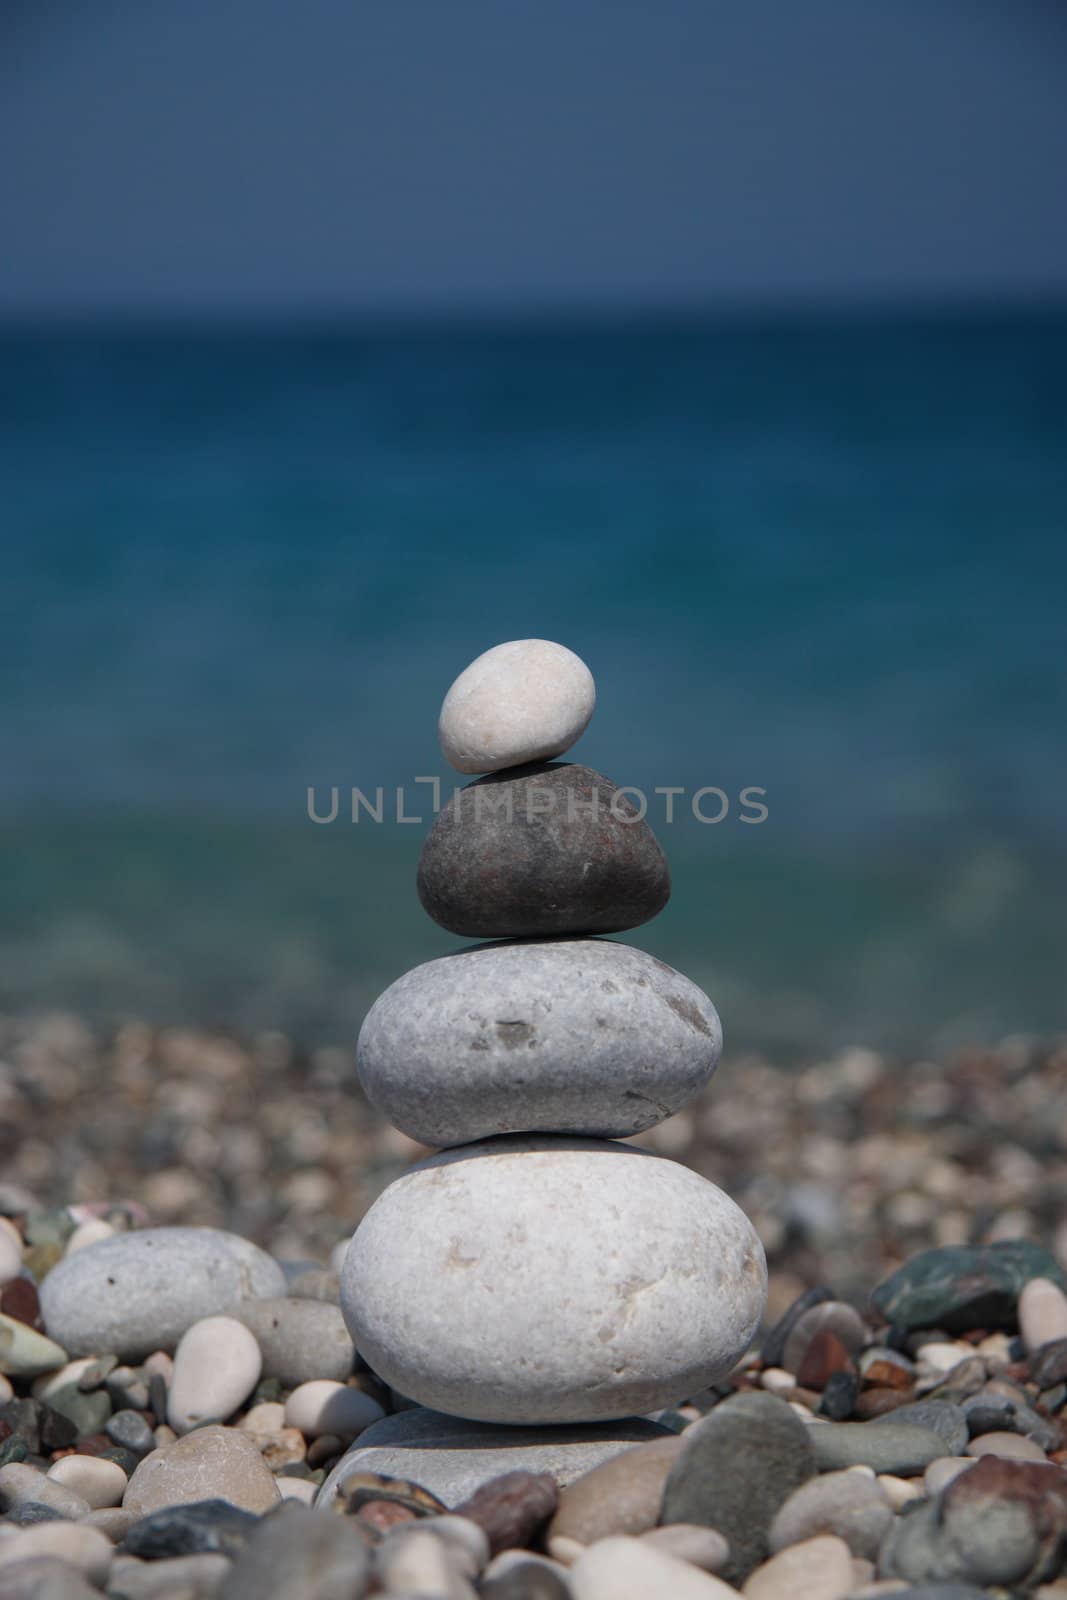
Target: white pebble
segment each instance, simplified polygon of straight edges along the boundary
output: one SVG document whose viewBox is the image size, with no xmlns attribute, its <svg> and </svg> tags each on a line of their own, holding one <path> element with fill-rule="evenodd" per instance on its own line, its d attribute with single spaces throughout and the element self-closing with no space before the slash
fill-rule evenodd
<svg viewBox="0 0 1067 1600">
<path fill-rule="evenodd" d="M 18 1230 L 5 1218 L 0 1218 L 0 1287 L 12 1281 L 20 1275 L 22 1266 L 22 1240 Z"/>
<path fill-rule="evenodd" d="M 763 1370 L 760 1376 L 761 1387 L 773 1393 L 786 1394 L 797 1387 L 797 1381 L 794 1375 L 782 1368 L 771 1367 Z"/>
<path fill-rule="evenodd" d="M 350 1238 L 339 1241 L 331 1250 L 329 1260 L 329 1270 L 339 1275 L 343 1269 L 345 1257 L 351 1241 Z"/>
<path fill-rule="evenodd" d="M 929 1496 L 936 1496 L 963 1472 L 968 1470 L 974 1464 L 973 1459 L 947 1456 L 934 1459 L 925 1469 L 923 1480 L 926 1491 Z"/>
<path fill-rule="evenodd" d="M 13 1398 L 14 1392 L 13 1388 L 9 1380 L 4 1374 L 0 1373 L 0 1404 L 5 1404 Z"/>
<path fill-rule="evenodd" d="M 67 1241 L 65 1255 L 69 1256 L 90 1245 L 102 1242 L 114 1236 L 116 1231 L 114 1227 L 102 1218 L 91 1218 L 78 1226 Z"/>
<path fill-rule="evenodd" d="M 318 1486 L 313 1480 L 284 1475 L 278 1475 L 277 1480 L 278 1487 L 282 1500 L 295 1500 L 310 1506 L 314 1502 Z"/>
<path fill-rule="evenodd" d="M 54 1556 L 81 1572 L 92 1584 L 101 1585 L 106 1582 L 114 1551 L 112 1544 L 100 1530 L 61 1521 L 52 1521 L 19 1530 L 17 1537 L 0 1545 L 0 1565 L 7 1566 L 39 1556 Z"/>
<path fill-rule="evenodd" d="M 357 1389 L 332 1380 L 320 1379 L 307 1382 L 297 1387 L 287 1399 L 284 1409 L 284 1423 L 299 1429 L 308 1438 L 332 1433 L 345 1441 L 354 1439 L 366 1428 L 385 1416 L 383 1408 L 369 1396 Z"/>
<path fill-rule="evenodd" d="M 1004 1458 L 1045 1463 L 1047 1459 L 1045 1453 L 1037 1443 L 1027 1437 L 1007 1432 L 994 1431 L 972 1439 L 966 1447 L 965 1454 L 971 1458 L 989 1454 Z"/>
<path fill-rule="evenodd" d="M 567 1578 L 575 1600 L 647 1600 L 651 1596 L 662 1596 L 674 1600 L 736 1600 L 737 1591 L 721 1580 L 691 1564 L 664 1553 L 646 1540 L 623 1536 L 613 1536 L 599 1541 L 590 1548 L 581 1547 Z"/>
<path fill-rule="evenodd" d="M 168 1423 L 179 1434 L 187 1433 L 206 1420 L 226 1422 L 255 1388 L 262 1370 L 261 1354 L 254 1336 L 243 1324 L 231 1317 L 218 1316 L 202 1319 L 187 1330 L 177 1346 L 167 1408 Z"/>
<path fill-rule="evenodd" d="M 263 1435 L 275 1435 L 286 1425 L 286 1406 L 280 1402 L 261 1402 L 250 1409 L 241 1420 L 238 1425 L 242 1430 Z"/>
<path fill-rule="evenodd" d="M 750 1575 L 741 1590 L 747 1600 L 795 1600 L 796 1596 L 803 1595 L 805 1600 L 842 1600 L 852 1589 L 852 1557 L 846 1542 L 835 1535 L 818 1535 L 779 1552 Z"/>
<path fill-rule="evenodd" d="M 1019 1297 L 1017 1314 L 1020 1332 L 1027 1351 L 1032 1352 L 1044 1344 L 1067 1337 L 1067 1297 L 1059 1287 L 1048 1279 L 1036 1278 L 1026 1283 Z"/>
<path fill-rule="evenodd" d="M 48 1469 L 47 1478 L 71 1490 L 82 1497 L 94 1511 L 120 1505 L 127 1486 L 127 1475 L 117 1462 L 105 1458 L 76 1454 L 62 1457 Z"/>
<path fill-rule="evenodd" d="M 877 1476 L 877 1481 L 894 1511 L 900 1512 L 905 1505 L 916 1499 L 923 1498 L 924 1490 L 923 1480 L 910 1480 L 891 1474 L 882 1474 Z"/>
<path fill-rule="evenodd" d="M 463 774 L 485 773 L 561 755 L 578 740 L 593 714 L 596 699 L 594 679 L 585 663 L 565 646 L 538 638 L 504 642 L 483 653 L 460 674 L 448 691 L 441 709 L 438 731 L 442 750 L 449 763 Z"/>
<path fill-rule="evenodd" d="M 940 1373 L 948 1373 L 961 1362 L 973 1356 L 973 1349 L 970 1345 L 944 1342 L 931 1342 L 920 1347 L 917 1353 L 918 1359 L 933 1371 Z"/>
</svg>

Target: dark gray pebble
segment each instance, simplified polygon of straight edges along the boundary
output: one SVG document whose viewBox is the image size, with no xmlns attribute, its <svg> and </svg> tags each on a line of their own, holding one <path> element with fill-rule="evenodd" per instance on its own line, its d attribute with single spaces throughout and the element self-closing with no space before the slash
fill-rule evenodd
<svg viewBox="0 0 1067 1600">
<path fill-rule="evenodd" d="M 234 1558 L 241 1551 L 259 1524 L 261 1518 L 220 1498 L 166 1507 L 139 1520 L 128 1532 L 123 1547 L 130 1554 L 149 1560 L 214 1551 Z"/>
</svg>

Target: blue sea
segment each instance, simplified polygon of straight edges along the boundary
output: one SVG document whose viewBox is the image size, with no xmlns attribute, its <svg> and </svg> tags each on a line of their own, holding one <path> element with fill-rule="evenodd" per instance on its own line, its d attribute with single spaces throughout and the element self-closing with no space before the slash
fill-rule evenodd
<svg viewBox="0 0 1067 1600">
<path fill-rule="evenodd" d="M 457 946 L 420 911 L 413 880 L 432 774 L 449 782 L 435 739 L 438 704 L 455 673 L 491 643 L 523 635 L 561 639 L 591 664 L 599 707 L 575 757 L 650 795 L 649 815 L 672 861 L 674 896 L 659 920 L 626 936 L 686 971 L 714 995 L 733 1051 L 761 1046 L 789 1059 L 853 1043 L 921 1051 L 1064 1027 L 1067 959 L 1067 311 L 1023 312 L 317 328 L 58 328 L 0 334 L 0 517 L 3 526 L 0 732 L 0 1007 L 291 1030 L 305 1044 L 349 1043 L 373 995 L 410 965 Z M 717 824 L 694 819 L 690 796 L 719 788 L 730 808 Z M 384 797 L 382 825 L 347 809 L 352 787 Z M 764 790 L 765 822 L 741 822 L 743 788 Z M 338 787 L 338 821 L 309 820 L 308 788 L 321 811 Z M 670 824 L 657 786 L 683 789 Z M 396 786 L 421 825 L 395 821 Z"/>
</svg>

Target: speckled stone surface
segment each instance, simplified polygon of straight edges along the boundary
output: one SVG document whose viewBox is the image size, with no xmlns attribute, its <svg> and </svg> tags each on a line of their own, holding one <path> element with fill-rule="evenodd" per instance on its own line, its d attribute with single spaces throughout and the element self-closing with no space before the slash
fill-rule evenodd
<svg viewBox="0 0 1067 1600">
<path fill-rule="evenodd" d="M 111 1351 L 124 1361 L 138 1360 L 158 1349 L 173 1349 L 186 1330 L 202 1318 L 229 1313 L 245 1297 L 285 1294 L 282 1268 L 261 1250 L 243 1238 L 213 1228 L 175 1227 L 136 1230 L 79 1250 L 52 1269 L 41 1287 L 41 1309 L 47 1332 L 72 1356 Z"/>
<path fill-rule="evenodd" d="M 621 1137 L 644 1131 L 681 1108 L 710 1080 L 723 1044 L 720 1022 L 711 1000 L 693 982 L 643 951 L 607 940 L 572 939 L 486 946 L 439 958 L 410 970 L 379 996 L 362 1026 L 357 1050 L 361 1082 L 373 1104 L 408 1135 L 429 1146 L 446 1146 L 512 1132 L 562 1132 Z"/>
<path fill-rule="evenodd" d="M 420 900 L 431 917 L 452 932 L 475 939 L 617 932 L 643 924 L 662 910 L 670 895 L 670 873 L 661 847 L 631 797 L 620 793 L 609 778 L 577 764 L 541 764 L 486 777 L 457 791 L 438 816 L 423 845 L 416 879 Z"/>
<path fill-rule="evenodd" d="M 542 639 L 522 639 L 498 644 L 474 660 L 457 678 L 446 695 L 439 719 L 439 738 L 445 758 L 460 773 L 486 773 L 563 754 L 581 736 L 593 713 L 596 697 L 593 676 L 581 658 L 562 645 Z"/>
<path fill-rule="evenodd" d="M 357 1348 L 378 1375 L 421 1405 L 477 1420 L 520 1423 L 579 1422 L 639 1415 L 676 1403 L 725 1375 L 748 1346 L 763 1311 L 767 1273 L 760 1241 L 741 1210 L 716 1187 L 675 1162 L 611 1141 L 542 1137 L 510 1137 L 444 1152 L 414 1167 L 390 1185 L 364 1218 L 347 1252 L 342 1277 L 342 1307 Z"/>
<path fill-rule="evenodd" d="M 332 1504 L 344 1482 L 356 1473 L 378 1473 L 417 1482 L 452 1508 L 460 1504 L 484 1484 L 511 1470 L 552 1473 L 561 1487 L 639 1443 L 672 1438 L 662 1427 L 642 1417 L 567 1427 L 507 1427 L 467 1421 L 418 1406 L 389 1417 L 366 1430 L 335 1467 L 321 1488 L 315 1505 L 320 1509 Z"/>
</svg>

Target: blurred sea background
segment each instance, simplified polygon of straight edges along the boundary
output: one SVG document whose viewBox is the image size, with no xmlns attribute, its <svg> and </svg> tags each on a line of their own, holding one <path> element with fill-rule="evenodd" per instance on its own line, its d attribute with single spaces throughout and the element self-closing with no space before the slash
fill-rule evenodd
<svg viewBox="0 0 1067 1600">
<path fill-rule="evenodd" d="M 0 337 L 6 674 L 0 679 L 0 1009 L 71 1009 L 103 1023 L 130 1017 L 288 1030 L 307 1043 L 350 1043 L 367 1004 L 408 966 L 458 945 L 420 911 L 413 883 L 431 773 L 450 781 L 434 737 L 440 699 L 457 671 L 491 643 L 532 634 L 564 641 L 592 665 L 601 698 L 575 757 L 644 790 L 675 875 L 672 903 L 655 923 L 626 936 L 693 976 L 717 998 L 731 1047 L 763 1046 L 783 1058 L 854 1042 L 918 1051 L 1062 1026 L 1067 874 L 1064 599 L 1067 588 L 1067 312 L 1030 308 L 331 325 L 23 326 Z M 400 785 L 422 825 L 350 823 L 348 793 Z M 670 826 L 654 786 L 721 787 L 732 807 L 717 826 L 695 823 L 683 796 Z M 766 789 L 767 821 L 743 825 L 737 796 L 746 785 Z M 328 827 L 308 820 L 309 785 L 322 813 L 338 785 L 341 815 Z"/>
</svg>

